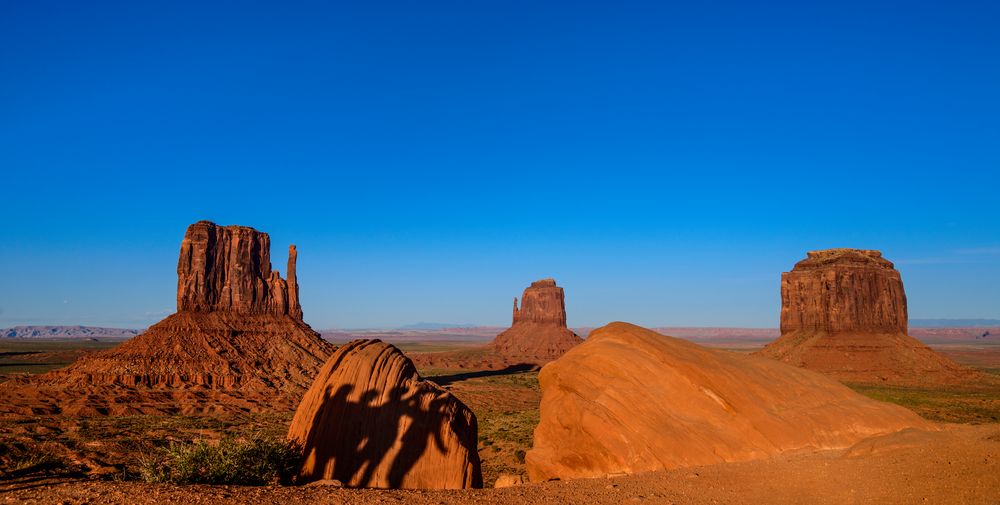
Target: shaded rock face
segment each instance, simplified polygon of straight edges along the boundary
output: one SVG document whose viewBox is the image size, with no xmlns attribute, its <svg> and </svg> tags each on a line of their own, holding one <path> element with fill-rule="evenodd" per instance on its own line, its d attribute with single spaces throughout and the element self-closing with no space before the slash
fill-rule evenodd
<svg viewBox="0 0 1000 505">
<path fill-rule="evenodd" d="M 299 474 L 300 480 L 306 482 L 333 478 L 351 487 L 430 489 L 452 489 L 482 487 L 480 462 L 477 450 L 478 432 L 476 418 L 472 411 L 448 392 L 431 382 L 421 379 L 411 361 L 396 348 L 378 340 L 355 340 L 338 349 L 325 365 L 298 407 L 287 437 L 304 448 L 304 458 Z"/>
<path fill-rule="evenodd" d="M 592 477 L 765 458 L 791 450 L 846 448 L 867 437 L 911 428 L 934 429 L 934 425 L 901 407 L 871 400 L 820 374 L 757 357 L 706 348 L 626 323 L 612 323 L 591 333 L 587 340 L 541 370 L 539 378 L 542 389 L 541 418 L 534 434 L 534 445 L 525 458 L 531 481 Z"/>
<path fill-rule="evenodd" d="M 295 267 L 297 256 L 294 244 L 289 248 L 288 281 L 281 278 L 279 273 L 271 269 L 269 236 L 250 227 L 238 226 L 219 226 L 208 221 L 201 221 L 189 227 L 182 242 L 177 271 L 178 277 L 177 310 L 202 312 L 221 311 L 249 314 L 291 315 L 301 320 L 302 312 L 298 300 L 298 289 Z"/>
<path fill-rule="evenodd" d="M 564 291 L 552 278 L 534 282 L 523 292 L 520 308 L 516 297 L 514 300 L 512 327 L 497 336 L 491 344 L 500 355 L 536 362 L 542 362 L 557 358 L 574 346 L 583 341 L 580 337 L 567 328 Z"/>
<path fill-rule="evenodd" d="M 821 372 L 848 382 L 905 385 L 952 384 L 976 380 L 977 374 L 936 353 L 924 344 L 907 335 L 907 304 L 900 273 L 878 251 L 849 249 L 812 251 L 790 271 L 782 274 L 781 289 L 781 336 L 757 354 Z"/>
<path fill-rule="evenodd" d="M 900 275 L 891 262 L 883 258 L 878 250 L 833 249 L 821 251 L 810 251 L 807 258 L 797 263 L 792 271 L 783 273 L 781 284 L 781 333 L 797 331 L 856 331 L 882 333 L 907 333 L 907 304 Z"/>
<path fill-rule="evenodd" d="M 153 325 L 143 333 L 113 349 L 84 356 L 66 368 L 40 376 L 31 391 L 0 388 L 0 400 L 11 400 L 0 411 L 74 414 L 185 413 L 240 411 L 292 410 L 334 348 L 302 321 L 295 275 L 296 252 L 293 245 L 290 250 L 288 283 L 270 268 L 268 235 L 245 226 L 220 226 L 204 221 L 189 226 L 181 245 L 178 266 L 178 312 Z"/>
</svg>

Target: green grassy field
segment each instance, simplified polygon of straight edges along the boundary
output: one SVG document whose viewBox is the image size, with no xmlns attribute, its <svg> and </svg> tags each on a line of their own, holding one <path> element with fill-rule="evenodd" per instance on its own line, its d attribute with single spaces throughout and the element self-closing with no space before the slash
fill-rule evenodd
<svg viewBox="0 0 1000 505">
<path fill-rule="evenodd" d="M 0 339 L 0 375 L 27 373 L 32 374 L 44 373 L 50 370 L 66 366 L 85 354 L 115 347 L 125 340 L 106 340 L 94 341 L 79 339 L 56 340 Z"/>
</svg>

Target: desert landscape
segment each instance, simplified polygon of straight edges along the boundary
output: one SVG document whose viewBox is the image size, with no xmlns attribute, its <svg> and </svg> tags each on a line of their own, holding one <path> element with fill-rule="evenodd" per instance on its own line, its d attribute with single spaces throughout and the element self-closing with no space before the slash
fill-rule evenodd
<svg viewBox="0 0 1000 505">
<path fill-rule="evenodd" d="M 561 2 L 230 2 L 214 0 L 160 2 L 4 0 L 0 10 L 0 504 L 341 504 L 1000 505 L 1000 214 L 995 203 L 1000 172 L 1000 2 L 793 2 Z"/>
<path fill-rule="evenodd" d="M 564 290 L 552 278 L 532 282 L 514 302 L 511 328 L 434 328 L 316 332 L 302 321 L 294 245 L 289 248 L 287 280 L 271 269 L 269 236 L 252 228 L 201 222 L 189 226 L 180 245 L 176 313 L 129 338 L 130 330 L 49 327 L 10 329 L 2 342 L 0 396 L 0 488 L 8 500 L 28 502 L 247 502 L 260 499 L 328 503 L 414 502 L 445 503 L 552 501 L 691 503 L 905 502 L 990 503 L 1000 498 L 1000 348 L 1000 327 L 917 328 L 909 335 L 906 298 L 899 273 L 876 251 L 845 249 L 815 251 L 782 276 L 781 329 L 645 328 L 618 321 L 599 328 L 568 329 Z"/>
</svg>

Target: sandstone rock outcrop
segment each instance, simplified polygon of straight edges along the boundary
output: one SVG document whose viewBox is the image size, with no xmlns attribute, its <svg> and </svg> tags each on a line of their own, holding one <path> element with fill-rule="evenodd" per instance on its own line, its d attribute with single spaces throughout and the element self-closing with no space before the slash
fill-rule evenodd
<svg viewBox="0 0 1000 505">
<path fill-rule="evenodd" d="M 811 252 L 790 271 L 782 274 L 781 289 L 781 336 L 758 353 L 763 356 L 824 373 L 847 382 L 907 385 L 932 384 L 951 384 L 975 379 L 977 374 L 940 355 L 907 334 L 907 304 L 900 273 L 877 250 L 831 249 Z"/>
<path fill-rule="evenodd" d="M 557 286 L 554 279 L 544 279 L 533 283 L 523 291 L 520 308 L 516 297 L 514 301 L 512 326 L 497 336 L 491 345 L 500 355 L 534 362 L 543 362 L 557 358 L 584 340 L 568 329 L 563 288 Z"/>
<path fill-rule="evenodd" d="M 586 341 L 542 369 L 539 378 L 543 392 L 540 422 L 535 431 L 533 448 L 527 453 L 527 468 L 531 481 L 590 477 L 766 458 L 777 453 L 794 450 L 846 448 L 867 437 L 909 428 L 934 429 L 934 425 L 901 407 L 871 400 L 822 375 L 763 358 L 706 348 L 626 323 L 613 323 L 592 332 Z"/>
<path fill-rule="evenodd" d="M 302 321 L 295 272 L 296 250 L 290 247 L 288 282 L 270 267 L 269 235 L 245 226 L 219 226 L 203 220 L 189 227 L 181 244 L 178 266 L 177 312 L 114 349 L 85 356 L 68 367 L 39 377 L 36 387 L 41 405 L 16 405 L 21 399 L 12 400 L 14 410 L 46 413 L 111 414 L 123 412 L 192 413 L 203 411 L 292 409 L 334 348 Z"/>
<path fill-rule="evenodd" d="M 355 340 L 339 348 L 324 366 L 300 404 L 289 429 L 288 438 L 304 447 L 304 458 L 299 474 L 300 482 L 335 479 L 351 487 L 430 489 L 452 489 L 482 487 L 482 477 L 477 449 L 478 433 L 476 417 L 471 410 L 445 390 L 433 383 L 421 379 L 411 361 L 395 347 L 377 340 Z"/>
<path fill-rule="evenodd" d="M 182 242 L 177 270 L 178 278 L 177 311 L 213 312 L 218 311 L 243 314 L 264 314 L 289 315 L 301 319 L 302 313 L 299 305 L 295 269 L 297 255 L 294 244 L 289 248 L 288 282 L 281 278 L 278 272 L 271 269 L 269 236 L 252 228 L 243 226 L 220 226 L 208 221 L 201 221 L 189 227 Z"/>
</svg>

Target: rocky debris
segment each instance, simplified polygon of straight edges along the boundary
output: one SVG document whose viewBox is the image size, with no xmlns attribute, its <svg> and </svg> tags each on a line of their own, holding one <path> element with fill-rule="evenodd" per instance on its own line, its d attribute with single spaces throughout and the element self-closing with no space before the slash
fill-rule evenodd
<svg viewBox="0 0 1000 505">
<path fill-rule="evenodd" d="M 781 291 L 781 336 L 757 353 L 763 356 L 824 373 L 847 382 L 903 385 L 952 384 L 975 380 L 978 374 L 938 354 L 922 343 L 907 335 L 907 304 L 900 273 L 877 250 L 831 249 L 811 252 L 790 271 L 782 274 Z"/>
<path fill-rule="evenodd" d="M 69 366 L 34 378 L 27 388 L 5 383 L 0 389 L 1 413 L 58 413 L 80 415 L 126 415 L 140 413 L 186 413 L 292 409 L 334 348 L 302 321 L 295 272 L 296 250 L 290 247 L 288 283 L 270 268 L 269 235 L 244 226 L 218 226 L 206 220 L 190 225 L 181 244 L 178 266 L 178 311 L 116 348 L 85 355 Z"/>
<path fill-rule="evenodd" d="M 500 355 L 535 362 L 543 362 L 557 358 L 571 348 L 581 343 L 583 339 L 567 328 L 567 323 L 563 288 L 557 286 L 554 279 L 544 279 L 533 283 L 523 291 L 520 308 L 516 297 L 514 301 L 512 326 L 497 336 L 491 345 Z"/>
<path fill-rule="evenodd" d="M 524 476 L 519 474 L 512 474 L 502 473 L 497 479 L 495 483 L 494 488 L 501 488 L 517 486 L 524 484 Z"/>
<path fill-rule="evenodd" d="M 305 456 L 298 477 L 303 482 L 334 478 L 350 487 L 429 489 L 452 489 L 482 487 L 481 467 L 477 450 L 478 432 L 476 417 L 468 407 L 436 384 L 421 379 L 411 361 L 395 347 L 377 340 L 355 340 L 339 348 L 323 367 L 298 407 L 288 433 L 288 439 L 303 446 Z"/>
<path fill-rule="evenodd" d="M 539 378 L 542 389 L 541 418 L 526 460 L 530 481 L 591 477 L 767 458 L 786 451 L 846 448 L 869 436 L 895 432 L 906 428 L 935 429 L 934 425 L 902 407 L 871 400 L 822 375 L 771 360 L 726 351 L 709 349 L 626 323 L 612 323 L 593 332 L 586 341 L 542 369 Z"/>
<path fill-rule="evenodd" d="M 267 234 L 246 226 L 219 226 L 207 220 L 190 225 L 182 242 L 177 270 L 178 276 L 177 310 L 203 312 L 221 311 L 245 314 L 263 314 L 286 315 L 301 319 L 302 313 L 298 300 L 298 287 L 294 269 L 297 255 L 294 245 L 290 246 L 288 264 L 288 281 L 281 278 L 279 272 L 271 270 L 270 255 L 270 240 Z"/>
</svg>

